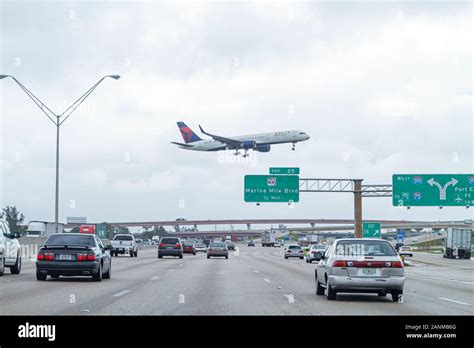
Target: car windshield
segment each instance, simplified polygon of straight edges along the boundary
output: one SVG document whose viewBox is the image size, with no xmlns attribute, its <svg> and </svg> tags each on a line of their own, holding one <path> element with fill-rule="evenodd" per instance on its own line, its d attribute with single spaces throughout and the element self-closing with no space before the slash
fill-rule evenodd
<svg viewBox="0 0 474 348">
<path fill-rule="evenodd" d="M 225 247 L 225 244 L 223 243 L 211 243 L 211 247 Z"/>
<path fill-rule="evenodd" d="M 312 249 L 321 250 L 325 250 L 325 246 L 323 245 L 314 245 L 313 244 Z"/>
<path fill-rule="evenodd" d="M 345 240 L 337 243 L 335 253 L 336 255 L 351 256 L 355 255 L 374 256 L 395 256 L 396 253 L 392 246 L 386 241 L 366 240 L 355 240 L 353 241 Z"/>
<path fill-rule="evenodd" d="M 289 246 L 288 249 L 301 249 L 301 247 L 296 245 L 291 245 L 293 246 Z"/>
<path fill-rule="evenodd" d="M 121 235 L 117 236 L 113 239 L 116 240 L 129 241 L 133 239 L 132 236 L 119 236 Z"/>
<path fill-rule="evenodd" d="M 179 243 L 179 239 L 177 238 L 163 238 L 161 241 L 162 244 L 174 244 Z"/>
<path fill-rule="evenodd" d="M 91 246 L 96 246 L 95 240 L 92 235 L 72 235 L 63 234 L 59 235 L 52 235 L 43 245 L 70 245 Z"/>
</svg>

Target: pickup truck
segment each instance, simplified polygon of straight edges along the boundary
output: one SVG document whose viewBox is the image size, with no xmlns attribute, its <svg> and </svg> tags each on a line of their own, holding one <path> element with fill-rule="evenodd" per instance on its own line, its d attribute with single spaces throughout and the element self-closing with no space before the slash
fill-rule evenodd
<svg viewBox="0 0 474 348">
<path fill-rule="evenodd" d="M 9 267 L 11 274 L 19 274 L 21 270 L 21 248 L 19 243 L 16 238 L 19 238 L 19 234 L 15 234 L 11 233 L 8 225 L 6 221 L 0 219 L 0 276 L 4 276 L 3 275 L 5 271 L 5 267 Z"/>
<path fill-rule="evenodd" d="M 111 254 L 113 256 L 117 256 L 120 254 L 128 254 L 132 257 L 138 257 L 138 246 L 133 235 L 129 234 L 117 234 L 111 242 L 112 247 Z"/>
</svg>

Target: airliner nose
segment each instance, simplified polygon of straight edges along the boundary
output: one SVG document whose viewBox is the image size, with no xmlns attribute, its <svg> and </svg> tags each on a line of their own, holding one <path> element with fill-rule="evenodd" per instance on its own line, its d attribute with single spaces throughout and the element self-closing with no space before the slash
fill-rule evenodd
<svg viewBox="0 0 474 348">
<path fill-rule="evenodd" d="M 306 133 L 305 140 L 309 140 L 310 138 L 311 137 L 307 134 Z"/>
</svg>

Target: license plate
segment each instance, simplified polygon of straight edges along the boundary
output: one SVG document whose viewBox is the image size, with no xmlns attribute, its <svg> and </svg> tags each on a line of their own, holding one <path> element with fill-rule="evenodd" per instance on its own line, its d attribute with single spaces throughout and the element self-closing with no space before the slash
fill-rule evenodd
<svg viewBox="0 0 474 348">
<path fill-rule="evenodd" d="M 60 255 L 59 256 L 59 260 L 72 260 L 72 255 L 68 254 L 64 255 L 62 254 Z"/>
<path fill-rule="evenodd" d="M 172 249 L 175 247 L 171 246 L 167 246 L 166 249 Z"/>
<path fill-rule="evenodd" d="M 366 276 L 369 276 L 376 275 L 376 269 L 370 268 L 363 268 L 362 270 L 362 274 Z"/>
</svg>

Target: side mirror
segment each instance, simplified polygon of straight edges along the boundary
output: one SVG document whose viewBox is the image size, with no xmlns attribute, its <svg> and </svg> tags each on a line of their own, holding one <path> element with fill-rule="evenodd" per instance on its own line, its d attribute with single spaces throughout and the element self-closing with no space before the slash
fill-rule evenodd
<svg viewBox="0 0 474 348">
<path fill-rule="evenodd" d="M 323 257 L 323 255 L 319 252 L 317 252 L 314 257 L 316 261 L 320 261 Z"/>
</svg>

